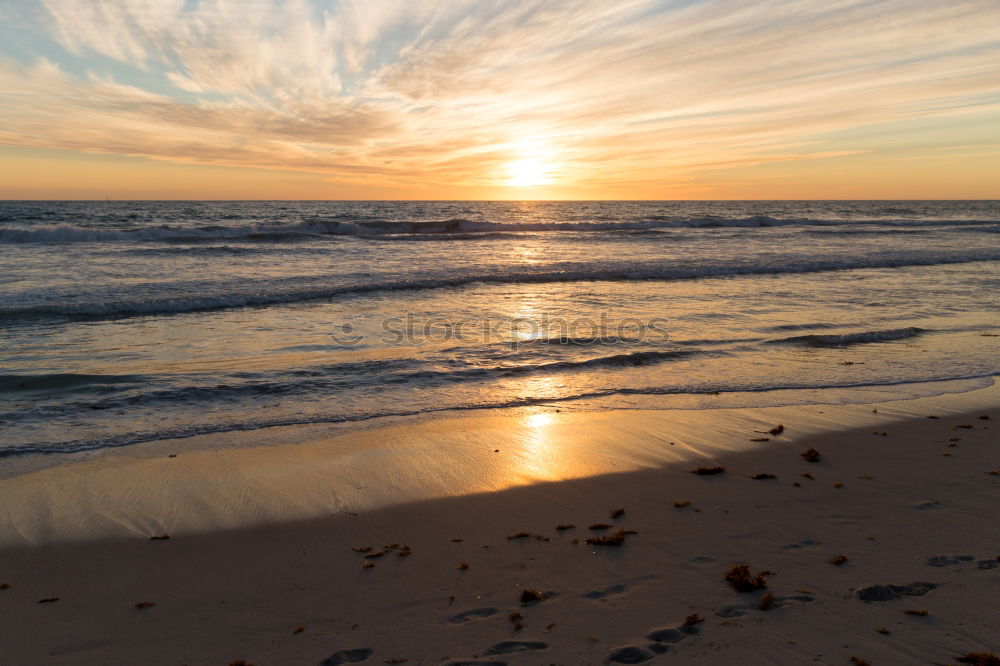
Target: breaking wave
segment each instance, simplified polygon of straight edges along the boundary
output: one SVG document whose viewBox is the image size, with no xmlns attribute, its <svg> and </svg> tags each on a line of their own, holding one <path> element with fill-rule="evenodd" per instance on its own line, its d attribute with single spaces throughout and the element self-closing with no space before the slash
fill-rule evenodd
<svg viewBox="0 0 1000 666">
<path fill-rule="evenodd" d="M 816 347 L 840 347 L 858 344 L 899 340 L 911 338 L 927 332 L 924 328 L 908 327 L 907 328 L 884 330 L 854 332 L 841 334 L 816 334 L 796 336 L 770 341 L 775 344 L 801 344 Z"/>
<path fill-rule="evenodd" d="M 196 289 L 142 298 L 89 302 L 78 297 L 65 301 L 0 307 L 0 320 L 31 319 L 49 317 L 89 317 L 102 318 L 157 314 L 171 314 L 301 302 L 377 292 L 453 288 L 478 283 L 505 284 L 533 284 L 571 282 L 680 280 L 729 276 L 808 273 L 857 269 L 958 264 L 1000 259 L 1000 249 L 985 249 L 963 256 L 948 254 L 922 254 L 865 256 L 791 260 L 775 265 L 762 264 L 752 259 L 701 263 L 684 266 L 631 264 L 569 265 L 561 264 L 529 269 L 463 274 L 452 277 L 435 277 L 363 282 L 345 282 L 323 276 L 313 276 L 292 281 L 262 281 L 232 284 L 205 284 Z M 169 289 L 171 285 L 165 284 L 160 289 Z"/>
<path fill-rule="evenodd" d="M 996 220 L 854 219 L 780 218 L 763 215 L 735 218 L 708 216 L 701 217 L 647 216 L 641 218 L 609 220 L 506 222 L 457 218 L 434 221 L 392 221 L 364 219 L 347 220 L 339 216 L 310 218 L 297 223 L 276 224 L 130 227 L 114 228 L 88 227 L 65 224 L 0 226 L 0 244 L 49 243 L 88 243 L 134 241 L 158 242 L 269 241 L 289 241 L 346 236 L 384 240 L 439 240 L 447 236 L 456 241 L 486 238 L 504 238 L 511 234 L 530 232 L 603 232 L 695 228 L 737 228 L 797 226 L 806 227 L 851 227 L 843 233 L 857 233 L 860 227 L 920 228 L 982 225 L 991 231 L 996 229 Z"/>
</svg>

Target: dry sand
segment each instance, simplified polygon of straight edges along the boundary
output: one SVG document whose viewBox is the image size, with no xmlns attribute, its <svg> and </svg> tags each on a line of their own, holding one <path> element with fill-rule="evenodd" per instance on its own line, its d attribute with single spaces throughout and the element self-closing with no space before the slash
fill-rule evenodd
<svg viewBox="0 0 1000 666">
<path fill-rule="evenodd" d="M 885 404 L 731 410 L 516 413 L 402 424 L 339 437 L 244 450 L 194 450 L 189 442 L 160 443 L 0 480 L 0 596 L 0 664 L 257 664 L 603 664 L 613 657 L 628 664 L 852 664 L 953 664 L 961 653 L 1000 649 L 997 615 L 1000 578 L 1000 480 L 999 387 L 979 391 Z M 723 576 L 740 561 L 766 574 L 767 589 L 740 593 Z M 619 546 L 586 544 L 588 538 L 621 530 L 631 531 Z M 691 474 L 698 465 L 726 467 L 719 475 Z M 821 452 L 817 463 L 799 456 L 810 447 Z M 544 599 L 522 604 L 526 591 L 538 591 Z M 780 434 L 760 433 L 781 423 Z"/>
</svg>

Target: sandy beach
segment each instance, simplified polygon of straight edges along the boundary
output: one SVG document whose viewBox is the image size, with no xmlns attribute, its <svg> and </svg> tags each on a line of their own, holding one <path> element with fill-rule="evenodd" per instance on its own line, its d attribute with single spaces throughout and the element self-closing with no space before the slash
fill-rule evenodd
<svg viewBox="0 0 1000 666">
<path fill-rule="evenodd" d="M 0 0 L 0 666 L 613 666 L 619 664 L 719 666 L 1000 666 L 1000 38 L 1000 0 L 935 1 L 507 0 L 500 2 L 325 0 Z"/>
<path fill-rule="evenodd" d="M 9 664 L 554 664 L 651 663 L 706 664 L 953 664 L 960 655 L 996 650 L 995 603 L 1000 568 L 998 386 L 973 392 L 871 405 L 818 405 L 759 409 L 504 413 L 400 423 L 346 435 L 247 449 L 190 450 L 191 442 L 168 442 L 21 474 L 1 481 L 0 653 Z M 743 562 L 761 589 L 739 592 L 725 574 Z M 348 455 L 358 443 L 343 438 L 364 438 L 369 449 Z"/>
</svg>

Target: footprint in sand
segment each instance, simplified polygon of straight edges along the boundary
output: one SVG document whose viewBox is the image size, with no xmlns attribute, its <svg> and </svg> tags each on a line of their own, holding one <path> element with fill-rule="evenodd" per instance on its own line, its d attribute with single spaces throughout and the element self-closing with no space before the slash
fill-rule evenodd
<svg viewBox="0 0 1000 666">
<path fill-rule="evenodd" d="M 730 618 L 741 617 L 748 611 L 763 611 L 758 602 L 723 607 L 715 613 L 717 617 Z M 790 595 L 788 596 L 773 597 L 771 602 L 767 610 L 771 610 L 785 606 L 792 602 L 808 603 L 814 601 L 814 597 L 806 595 Z"/>
<path fill-rule="evenodd" d="M 366 648 L 357 648 L 355 649 L 341 650 L 334 653 L 329 657 L 320 662 L 320 666 L 339 666 L 342 664 L 355 663 L 367 660 L 373 654 L 373 650 Z"/>
<path fill-rule="evenodd" d="M 937 585 L 933 583 L 925 582 L 915 582 L 907 585 L 875 585 L 857 590 L 857 594 L 858 598 L 866 602 L 873 601 L 887 601 L 902 596 L 922 596 L 931 590 L 935 589 Z"/>
<path fill-rule="evenodd" d="M 644 648 L 633 646 L 627 646 L 618 648 L 612 651 L 607 660 L 612 662 L 626 664 L 636 664 L 645 662 L 654 657 L 656 653 L 650 650 Z"/>
<path fill-rule="evenodd" d="M 814 548 L 822 545 L 821 542 L 809 539 L 798 542 L 784 545 L 783 544 L 782 549 L 787 550 L 795 550 L 807 548 Z"/>
<path fill-rule="evenodd" d="M 544 642 L 532 641 L 505 641 L 492 646 L 485 651 L 485 654 L 508 654 L 518 652 L 547 649 L 548 645 Z"/>
<path fill-rule="evenodd" d="M 661 643 L 678 643 L 689 635 L 699 632 L 696 626 L 681 626 L 676 628 L 670 628 L 657 630 L 647 634 L 646 638 Z"/>
<path fill-rule="evenodd" d="M 654 630 L 645 637 L 654 642 L 647 647 L 628 646 L 617 648 L 611 652 L 607 659 L 611 662 L 629 664 L 643 663 L 657 655 L 665 653 L 671 648 L 667 643 L 676 644 L 690 635 L 698 633 L 699 629 L 692 624 L 683 624 L 677 627 Z"/>
<path fill-rule="evenodd" d="M 944 556 L 940 556 L 928 557 L 926 563 L 928 566 L 939 567 L 943 567 L 962 563 L 975 561 L 975 557 L 970 555 Z M 987 559 L 976 562 L 977 568 L 981 570 L 986 570 L 1000 568 L 1000 561 Z"/>
<path fill-rule="evenodd" d="M 975 560 L 974 556 L 968 555 L 959 555 L 954 557 L 944 556 L 940 556 L 928 557 L 926 563 L 928 566 L 941 567 Z"/>
<path fill-rule="evenodd" d="M 498 612 L 496 608 L 485 607 L 470 610 L 460 613 L 449 618 L 449 621 L 453 623 L 459 624 L 467 622 L 471 620 L 481 619 L 495 615 Z"/>
<path fill-rule="evenodd" d="M 601 599 L 624 592 L 628 587 L 624 584 L 619 584 L 608 587 L 603 590 L 591 591 L 581 595 L 589 599 Z"/>
<path fill-rule="evenodd" d="M 722 608 L 716 612 L 716 616 L 726 618 L 742 617 L 749 610 L 754 607 L 750 605 L 737 606 L 733 605 L 734 606 L 727 606 Z"/>
</svg>

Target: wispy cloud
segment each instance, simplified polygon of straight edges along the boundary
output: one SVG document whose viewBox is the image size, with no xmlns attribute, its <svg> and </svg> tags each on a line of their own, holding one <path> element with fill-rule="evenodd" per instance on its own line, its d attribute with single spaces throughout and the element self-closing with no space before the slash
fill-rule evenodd
<svg viewBox="0 0 1000 666">
<path fill-rule="evenodd" d="M 416 186 L 439 184 L 494 185 L 506 179 L 503 167 L 526 142 L 542 145 L 561 166 L 556 179 L 598 187 L 683 178 L 705 171 L 792 160 L 833 158 L 878 147 L 837 145 L 833 134 L 868 125 L 1000 110 L 1000 6 L 992 0 L 939 1 L 911 0 L 653 2 L 649 0 L 480 2 L 444 0 L 433 2 L 266 0 L 44 0 L 44 12 L 8 7 L 57 44 L 28 65 L 12 57 L 0 61 L 0 144 L 118 153 L 181 162 L 315 171 L 345 181 Z M 87 63 L 88 74 L 71 74 L 70 63 Z"/>
</svg>

